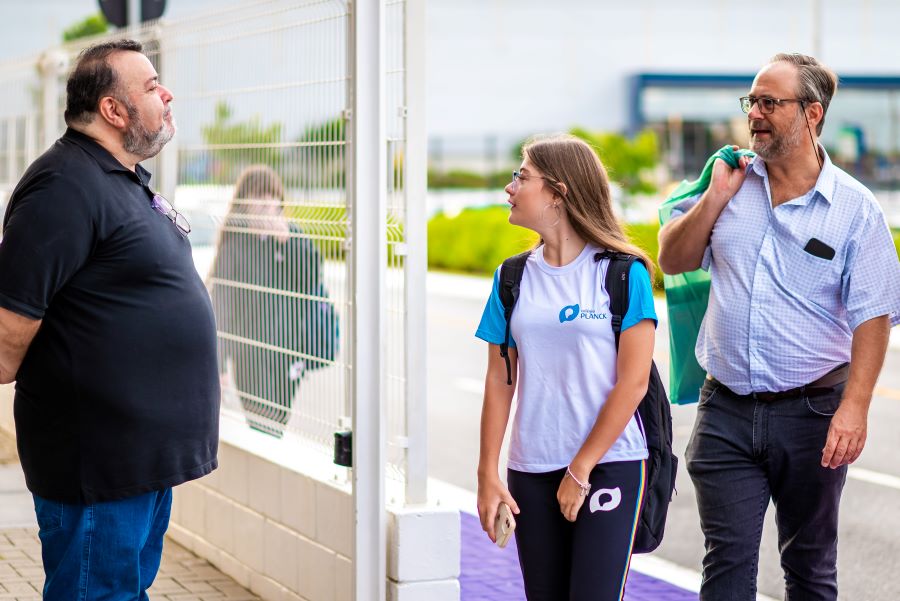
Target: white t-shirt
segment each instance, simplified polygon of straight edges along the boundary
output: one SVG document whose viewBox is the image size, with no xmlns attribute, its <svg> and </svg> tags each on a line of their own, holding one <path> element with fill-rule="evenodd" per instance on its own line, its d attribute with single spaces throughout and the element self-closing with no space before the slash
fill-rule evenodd
<svg viewBox="0 0 900 601">
<path fill-rule="evenodd" d="M 518 405 L 513 424 L 508 465 L 513 470 L 536 473 L 557 470 L 570 464 L 595 424 L 599 412 L 617 381 L 617 353 L 610 318 L 609 299 L 604 287 L 608 259 L 596 261 L 594 255 L 603 251 L 589 243 L 575 260 L 562 267 L 549 266 L 543 259 L 543 245 L 535 250 L 527 261 L 520 288 L 519 297 L 511 319 L 511 346 L 518 349 Z M 635 260 L 629 276 L 629 307 L 623 320 L 622 332 L 644 319 L 656 319 L 648 272 L 641 262 Z M 633 416 L 625 429 L 600 462 L 640 460 L 648 457 L 647 447 L 636 420 Z M 506 326 L 499 294 L 499 268 L 495 273 L 493 290 L 485 308 L 476 336 L 490 343 L 503 343 Z"/>
</svg>

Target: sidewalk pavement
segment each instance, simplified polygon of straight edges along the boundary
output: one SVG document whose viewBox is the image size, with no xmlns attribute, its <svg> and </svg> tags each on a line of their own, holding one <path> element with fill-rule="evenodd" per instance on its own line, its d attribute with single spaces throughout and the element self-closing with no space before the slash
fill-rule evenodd
<svg viewBox="0 0 900 601">
<path fill-rule="evenodd" d="M 14 441 L 0 430 L 0 601 L 40 601 L 44 578 L 41 562 L 41 551 L 34 514 L 32 497 L 25 487 L 24 477 L 15 452 Z M 217 570 L 210 564 L 172 541 L 166 540 L 160 571 L 150 592 L 151 601 L 262 601 L 257 597 Z"/>
<path fill-rule="evenodd" d="M 40 601 L 44 578 L 41 562 L 40 544 L 35 521 L 31 494 L 27 490 L 12 440 L 0 431 L 0 601 Z M 463 511 L 461 515 L 461 601 L 525 601 L 514 539 L 506 549 L 498 549 L 485 536 L 476 517 Z M 263 601 L 206 562 L 172 541 L 167 539 L 158 577 L 149 592 L 152 601 Z M 626 598 L 630 601 L 695 601 L 698 595 L 632 569 L 626 585 Z"/>
</svg>

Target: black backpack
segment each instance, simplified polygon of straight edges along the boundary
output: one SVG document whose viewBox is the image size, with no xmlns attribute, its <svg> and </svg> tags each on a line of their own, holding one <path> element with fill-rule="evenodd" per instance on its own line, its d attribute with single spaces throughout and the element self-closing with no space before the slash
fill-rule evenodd
<svg viewBox="0 0 900 601">
<path fill-rule="evenodd" d="M 672 451 L 672 422 L 669 402 L 654 361 L 651 368 L 647 392 L 637 408 L 638 421 L 648 445 L 649 457 L 647 461 L 645 491 L 641 512 L 633 547 L 633 553 L 650 553 L 658 547 L 663 538 L 668 507 L 673 495 L 677 468 L 677 458 Z M 610 299 L 611 321 L 618 350 L 622 321 L 629 305 L 629 277 L 631 266 L 638 257 L 628 254 L 607 251 L 595 253 L 594 262 L 607 258 L 610 262 L 606 273 L 605 287 Z M 508 350 L 510 335 L 510 319 L 519 295 L 519 287 L 530 251 L 506 259 L 502 264 L 500 278 L 500 296 L 506 320 L 505 340 L 500 346 L 500 351 L 506 362 L 508 382 L 511 386 L 511 368 Z"/>
</svg>

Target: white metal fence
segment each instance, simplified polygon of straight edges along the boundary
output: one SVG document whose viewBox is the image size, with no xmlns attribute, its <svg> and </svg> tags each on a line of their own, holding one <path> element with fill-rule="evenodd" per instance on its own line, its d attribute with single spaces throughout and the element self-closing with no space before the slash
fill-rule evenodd
<svg viewBox="0 0 900 601">
<path fill-rule="evenodd" d="M 214 12 L 172 22 L 160 21 L 118 36 L 139 39 L 159 72 L 161 82 L 173 91 L 178 134 L 159 156 L 143 164 L 155 175 L 151 183 L 190 219 L 196 267 L 206 279 L 217 312 L 221 366 L 224 374 L 223 410 L 246 420 L 248 426 L 330 458 L 334 432 L 348 428 L 353 412 L 353 347 L 357 330 L 370 324 L 355 324 L 355 296 L 352 212 L 366 197 L 354 197 L 349 182 L 355 179 L 350 128 L 356 81 L 353 75 L 352 3 L 335 0 L 260 0 L 226 5 Z M 387 189 L 387 268 L 385 272 L 384 367 L 388 476 L 407 483 L 407 501 L 424 502 L 424 307 L 409 308 L 410 296 L 424 302 L 424 236 L 408 236 L 422 229 L 409 219 L 424 219 L 424 142 L 414 146 L 423 156 L 407 157 L 410 85 L 407 79 L 407 2 L 392 0 L 384 3 L 384 95 Z M 81 49 L 98 38 L 49 49 L 37 57 L 0 64 L 0 80 L 5 97 L 0 109 L 0 203 L 4 202 L 27 166 L 62 133 L 66 75 Z M 410 280 L 410 262 L 419 273 Z"/>
</svg>

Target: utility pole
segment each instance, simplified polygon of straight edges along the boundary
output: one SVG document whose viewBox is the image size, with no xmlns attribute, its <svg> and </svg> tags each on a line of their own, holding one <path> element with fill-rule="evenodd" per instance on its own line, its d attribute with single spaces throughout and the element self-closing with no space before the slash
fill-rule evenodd
<svg viewBox="0 0 900 601">
<path fill-rule="evenodd" d="M 139 26 L 141 22 L 141 10 L 142 0 L 128 0 L 127 13 L 127 24 L 129 28 L 135 28 Z"/>
<path fill-rule="evenodd" d="M 110 24 L 120 28 L 137 26 L 144 22 L 160 18 L 165 10 L 166 0 L 98 0 L 101 11 L 106 19 Z"/>
</svg>

